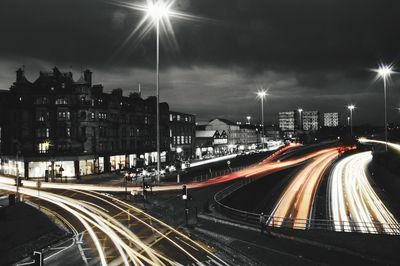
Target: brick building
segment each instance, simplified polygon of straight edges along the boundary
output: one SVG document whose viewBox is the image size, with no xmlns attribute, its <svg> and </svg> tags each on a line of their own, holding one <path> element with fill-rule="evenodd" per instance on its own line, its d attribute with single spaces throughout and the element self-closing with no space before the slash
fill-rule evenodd
<svg viewBox="0 0 400 266">
<path fill-rule="evenodd" d="M 102 85 L 92 85 L 92 72 L 88 70 L 84 71 L 79 79 L 75 81 L 71 72 L 61 72 L 55 67 L 51 72 L 41 72 L 38 78 L 33 82 L 27 80 L 22 69 L 17 70 L 16 80 L 9 90 L 0 92 L 0 98 L 2 102 L 0 109 L 0 149 L 1 153 L 0 172 L 4 174 L 31 177 L 77 176 L 116 170 L 126 167 L 131 167 L 137 164 L 150 164 L 156 162 L 156 97 L 151 97 L 144 99 L 137 93 L 133 93 L 127 97 L 123 95 L 122 89 L 116 89 L 109 93 L 104 92 Z M 160 103 L 161 152 L 161 162 L 166 161 L 169 148 L 169 107 L 167 103 Z"/>
</svg>

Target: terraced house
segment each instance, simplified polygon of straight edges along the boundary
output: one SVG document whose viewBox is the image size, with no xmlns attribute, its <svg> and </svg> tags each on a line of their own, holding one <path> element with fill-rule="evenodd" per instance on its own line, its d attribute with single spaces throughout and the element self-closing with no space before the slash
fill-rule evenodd
<svg viewBox="0 0 400 266">
<path fill-rule="evenodd" d="M 91 70 L 85 70 L 79 79 L 74 80 L 71 72 L 61 72 L 57 67 L 50 72 L 40 72 L 39 76 L 35 81 L 31 82 L 25 77 L 23 68 L 16 71 L 16 80 L 9 90 L 1 91 L 0 138 L 0 148 L 1 156 L 0 169 L 1 173 L 14 176 L 55 178 L 65 176 L 79 176 L 117 170 L 122 168 L 155 163 L 157 159 L 156 152 L 156 97 L 150 97 L 144 100 L 139 93 L 132 93 L 128 96 L 124 96 L 122 89 L 115 89 L 110 93 L 105 92 L 103 85 L 92 85 L 92 74 Z M 169 107 L 167 103 L 160 103 L 161 155 L 161 162 L 166 162 L 169 146 Z"/>
</svg>

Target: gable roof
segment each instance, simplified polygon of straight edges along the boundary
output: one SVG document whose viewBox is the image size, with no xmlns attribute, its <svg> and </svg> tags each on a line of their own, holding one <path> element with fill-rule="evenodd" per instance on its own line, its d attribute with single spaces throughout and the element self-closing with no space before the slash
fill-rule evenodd
<svg viewBox="0 0 400 266">
<path fill-rule="evenodd" d="M 235 125 L 237 124 L 229 120 L 221 118 L 216 118 L 209 121 L 210 124 L 212 121 L 218 120 L 228 125 Z"/>
<path fill-rule="evenodd" d="M 196 138 L 210 138 L 214 137 L 214 136 L 216 132 L 216 130 L 198 130 L 200 131 L 196 131 Z"/>
</svg>

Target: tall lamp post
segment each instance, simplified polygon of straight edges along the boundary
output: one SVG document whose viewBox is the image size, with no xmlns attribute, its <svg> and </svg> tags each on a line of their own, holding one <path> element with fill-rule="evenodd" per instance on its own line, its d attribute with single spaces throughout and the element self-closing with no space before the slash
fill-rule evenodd
<svg viewBox="0 0 400 266">
<path fill-rule="evenodd" d="M 350 131 L 352 137 L 353 135 L 353 111 L 355 108 L 355 106 L 354 105 L 350 105 L 346 107 L 349 109 L 350 113 Z"/>
<path fill-rule="evenodd" d="M 122 5 L 128 8 L 144 12 L 145 16 L 140 21 L 131 35 L 132 35 L 142 28 L 143 30 L 139 37 L 141 38 L 150 31 L 152 27 L 155 27 L 156 33 L 156 99 L 157 107 L 156 112 L 157 120 L 156 118 L 157 150 L 157 181 L 160 182 L 160 125 L 159 94 L 159 65 L 160 61 L 159 59 L 160 53 L 159 49 L 160 43 L 160 28 L 166 32 L 171 34 L 172 42 L 176 41 L 170 20 L 171 17 L 189 20 L 199 19 L 200 18 L 173 10 L 172 7 L 176 0 L 147 0 L 145 5 L 132 4 Z"/>
<path fill-rule="evenodd" d="M 390 65 L 385 65 L 383 64 L 379 66 L 379 69 L 375 70 L 377 72 L 378 76 L 379 79 L 380 77 L 383 81 L 384 93 L 384 110 L 385 128 L 384 126 L 385 134 L 385 149 L 387 152 L 388 146 L 387 141 L 388 143 L 387 120 L 387 101 L 386 97 L 387 93 L 386 94 L 387 84 L 387 80 L 393 72 L 392 70 L 392 66 Z"/>
<path fill-rule="evenodd" d="M 261 136 L 262 148 L 264 149 L 264 117 L 264 100 L 267 94 L 267 91 L 263 89 L 262 89 L 257 92 L 257 96 L 261 101 L 261 105 L 262 123 L 262 132 Z"/>
<path fill-rule="evenodd" d="M 302 115 L 303 109 L 299 108 L 298 110 L 299 114 L 299 122 L 300 120 L 299 125 L 301 131 L 302 129 Z"/>
</svg>

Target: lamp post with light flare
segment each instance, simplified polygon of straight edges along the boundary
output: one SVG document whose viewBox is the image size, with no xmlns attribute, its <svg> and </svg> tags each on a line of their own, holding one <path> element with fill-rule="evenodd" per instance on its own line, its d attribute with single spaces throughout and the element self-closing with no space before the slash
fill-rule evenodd
<svg viewBox="0 0 400 266">
<path fill-rule="evenodd" d="M 168 9 L 162 2 L 157 2 L 157 3 L 149 6 L 148 12 L 152 17 L 156 24 L 156 100 L 157 104 L 156 111 L 156 131 L 157 137 L 156 135 L 157 149 L 157 181 L 160 182 L 160 172 L 161 168 L 160 161 L 161 158 L 160 153 L 160 123 L 159 90 L 159 37 L 159 33 L 160 19 L 165 16 L 168 16 Z"/>
<path fill-rule="evenodd" d="M 261 105 L 262 123 L 262 133 L 261 135 L 262 149 L 264 149 L 264 116 L 264 100 L 267 95 L 267 91 L 263 89 L 262 89 L 257 92 L 257 96 L 261 101 Z"/>
<path fill-rule="evenodd" d="M 299 119 L 300 123 L 299 124 L 300 130 L 302 130 L 302 115 L 303 109 L 299 108 L 298 110 L 299 114 Z"/>
<path fill-rule="evenodd" d="M 346 107 L 349 109 L 350 113 L 350 131 L 352 137 L 353 135 L 353 111 L 355 108 L 355 106 L 354 105 L 350 105 Z"/>
<path fill-rule="evenodd" d="M 140 11 L 145 13 L 145 15 L 130 35 L 133 36 L 139 29 L 143 29 L 143 30 L 139 37 L 141 38 L 149 32 L 151 28 L 155 26 L 156 32 L 156 98 L 157 108 L 156 112 L 157 120 L 156 130 L 157 138 L 157 181 L 160 182 L 160 125 L 159 94 L 159 73 L 160 53 L 159 49 L 160 43 L 160 26 L 166 33 L 170 33 L 173 42 L 176 42 L 170 19 L 171 18 L 175 18 L 189 20 L 200 20 L 201 18 L 180 12 L 172 9 L 172 7 L 177 0 L 146 0 L 146 5 L 134 4 L 122 4 L 123 7 L 127 7 L 134 10 Z"/>
<path fill-rule="evenodd" d="M 251 116 L 247 116 L 246 118 L 247 120 L 247 124 L 249 124 L 250 126 L 251 122 Z"/>
<path fill-rule="evenodd" d="M 379 78 L 382 78 L 383 82 L 384 92 L 384 110 L 385 128 L 384 126 L 385 134 L 385 149 L 387 152 L 388 146 L 387 142 L 388 142 L 387 122 L 387 99 L 386 95 L 387 95 L 386 91 L 387 87 L 387 80 L 393 72 L 392 70 L 392 66 L 390 65 L 385 65 L 383 64 L 379 66 L 379 69 L 375 70 L 377 73 Z"/>
</svg>

